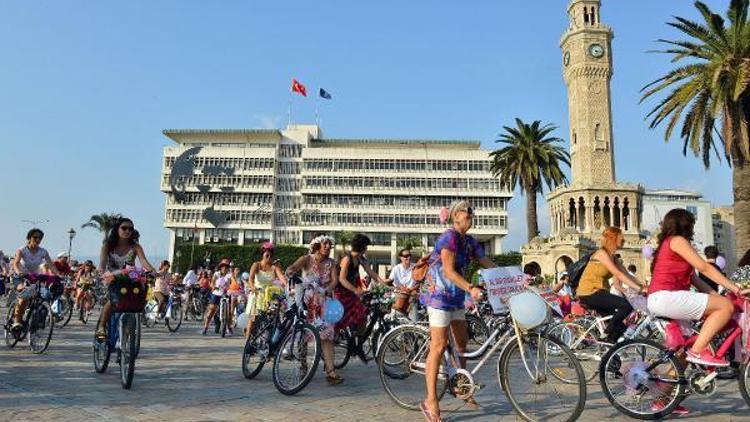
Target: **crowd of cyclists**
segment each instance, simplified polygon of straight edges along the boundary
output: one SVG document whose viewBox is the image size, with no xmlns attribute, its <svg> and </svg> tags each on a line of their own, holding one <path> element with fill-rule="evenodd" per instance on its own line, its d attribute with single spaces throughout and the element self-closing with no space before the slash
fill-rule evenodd
<svg viewBox="0 0 750 422">
<path fill-rule="evenodd" d="M 427 422 L 442 420 L 439 403 L 442 394 L 437 387 L 443 354 L 451 335 L 459 357 L 465 353 L 470 337 L 465 318 L 467 306 L 486 300 L 481 284 L 467 278 L 466 271 L 472 262 L 490 269 L 496 265 L 484 252 L 482 246 L 469 233 L 475 212 L 468 201 L 455 201 L 443 216 L 448 228 L 437 240 L 431 253 L 417 264 L 410 249 L 402 249 L 387 279 L 374 271 L 366 255 L 371 240 L 363 234 L 354 235 L 350 248 L 339 257 L 334 257 L 335 240 L 326 234 L 315 236 L 309 244 L 309 252 L 284 269 L 274 255 L 275 247 L 271 242 L 261 244 L 261 257 L 248 268 L 235 267 L 230 257 L 221 258 L 216 268 L 192 267 L 184 275 L 173 273 L 167 260 L 153 267 L 139 242 L 133 221 L 127 218 L 116 219 L 102 246 L 99 262 L 70 263 L 66 253 L 59 253 L 54 260 L 41 245 L 45 233 L 38 229 L 28 231 L 25 244 L 10 257 L 0 257 L 0 273 L 9 282 L 8 290 L 15 294 L 15 310 L 5 327 L 12 332 L 20 328 L 28 301 L 38 293 L 38 284 L 30 281 L 28 275 L 39 274 L 71 278 L 74 307 L 80 308 L 86 294 L 97 284 L 107 286 L 116 278 L 138 266 L 153 276 L 152 292 L 161 318 L 165 317 L 167 299 L 174 285 L 184 286 L 186 304 L 198 297 L 206 312 L 193 312 L 194 319 L 202 318 L 200 333 L 207 336 L 222 298 L 230 297 L 231 311 L 230 336 L 240 314 L 245 313 L 247 322 L 242 333 L 246 338 L 251 335 L 256 317 L 267 310 L 275 294 L 291 293 L 290 282 L 296 276 L 305 283 L 299 299 L 305 305 L 307 321 L 316 327 L 321 342 L 325 379 L 332 386 L 345 381 L 335 368 L 335 333 L 344 328 L 361 333 L 369 315 L 360 298 L 375 285 L 389 286 L 396 291 L 399 317 L 415 320 L 419 306 L 425 307 L 429 332 L 429 351 L 425 363 L 425 397 L 419 406 Z M 589 312 L 612 316 L 600 341 L 611 346 L 621 342 L 634 309 L 662 318 L 685 321 L 702 321 L 694 341 L 684 354 L 685 361 L 703 367 L 722 367 L 730 365 L 724 357 L 716 356 L 709 345 L 735 314 L 735 306 L 726 293 L 743 298 L 750 290 L 727 277 L 715 263 L 717 255 L 715 248 L 707 248 L 702 258 L 692 246 L 695 222 L 692 214 L 682 209 L 674 209 L 664 217 L 652 259 L 649 282 L 638 276 L 635 266 L 625 267 L 617 252 L 624 247 L 625 237 L 618 227 L 604 229 L 599 248 L 587 257 L 576 274 L 561 273 L 551 289 L 556 293 L 563 317 Z M 105 296 L 94 335 L 100 342 L 107 339 L 106 325 L 119 292 L 111 290 Z M 344 307 L 343 317 L 333 324 L 322 318 L 327 298 L 336 298 Z M 416 265 L 427 267 L 423 277 L 412 277 Z M 463 400 L 470 409 L 481 405 L 471 396 Z M 750 266 L 750 250 L 740 262 L 740 266 Z M 355 352 L 366 362 L 367 358 L 360 343 Z M 651 404 L 654 413 L 663 409 L 658 399 Z M 678 405 L 672 412 L 685 414 L 688 410 Z"/>
</svg>

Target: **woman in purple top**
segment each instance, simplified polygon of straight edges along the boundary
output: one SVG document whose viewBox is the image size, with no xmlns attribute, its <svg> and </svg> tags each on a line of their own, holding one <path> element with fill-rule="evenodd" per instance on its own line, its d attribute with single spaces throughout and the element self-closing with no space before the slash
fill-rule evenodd
<svg viewBox="0 0 750 422">
<path fill-rule="evenodd" d="M 445 347 L 447 346 L 449 326 L 454 335 L 456 350 L 460 353 L 464 353 L 468 339 L 464 307 L 465 293 L 468 292 L 475 301 L 481 296 L 481 290 L 472 286 L 463 275 L 470 262 L 477 261 L 484 269 L 497 266 L 489 258 L 485 257 L 483 248 L 473 237 L 466 234 L 472 226 L 474 212 L 468 201 L 458 201 L 453 203 L 449 211 L 448 220 L 453 226 L 438 238 L 429 262 L 429 270 L 426 277 L 428 292 L 424 300 L 428 313 L 431 340 L 429 352 L 426 362 L 426 378 L 427 398 L 420 406 L 426 420 L 431 422 L 441 420 L 437 392 L 437 381 L 438 371 Z M 479 407 L 474 399 L 466 399 L 467 404 L 474 408 Z M 465 359 L 461 359 L 461 366 L 465 367 Z"/>
</svg>

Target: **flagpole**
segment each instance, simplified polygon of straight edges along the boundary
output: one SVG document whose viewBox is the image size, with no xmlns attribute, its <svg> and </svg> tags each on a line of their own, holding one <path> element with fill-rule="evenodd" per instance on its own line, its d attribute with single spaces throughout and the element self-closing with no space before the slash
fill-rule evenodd
<svg viewBox="0 0 750 422">
<path fill-rule="evenodd" d="M 319 112 L 319 107 L 320 101 L 319 96 L 320 90 L 320 86 L 318 86 L 318 90 L 317 91 L 318 95 L 316 95 L 315 108 L 315 118 L 316 126 L 320 127 Z"/>
<path fill-rule="evenodd" d="M 287 127 L 291 126 L 292 118 L 292 89 L 291 87 L 289 91 L 288 106 L 288 123 Z"/>
</svg>

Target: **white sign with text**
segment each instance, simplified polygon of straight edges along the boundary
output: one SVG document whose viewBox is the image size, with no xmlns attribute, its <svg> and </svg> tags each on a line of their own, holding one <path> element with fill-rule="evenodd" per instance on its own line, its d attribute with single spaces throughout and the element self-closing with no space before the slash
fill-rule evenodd
<svg viewBox="0 0 750 422">
<path fill-rule="evenodd" d="M 504 302 L 511 296 L 525 290 L 527 283 L 527 276 L 523 273 L 519 267 L 495 267 L 497 268 L 484 269 L 480 270 L 480 275 L 484 283 L 490 303 L 495 313 L 507 312 L 507 307 Z"/>
</svg>

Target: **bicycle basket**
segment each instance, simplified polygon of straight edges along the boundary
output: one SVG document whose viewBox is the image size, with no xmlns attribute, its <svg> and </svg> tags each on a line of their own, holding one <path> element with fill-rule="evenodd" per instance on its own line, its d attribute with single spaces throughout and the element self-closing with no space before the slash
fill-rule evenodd
<svg viewBox="0 0 750 422">
<path fill-rule="evenodd" d="M 126 277 L 118 277 L 109 285 L 109 297 L 113 307 L 113 311 L 121 313 L 126 312 L 141 312 L 145 308 L 146 302 L 146 290 L 140 282 L 133 281 Z"/>
<path fill-rule="evenodd" d="M 50 290 L 47 286 L 43 285 L 41 285 L 39 290 L 39 294 L 42 299 L 46 301 L 51 301 L 52 299 L 52 294 Z"/>
</svg>

